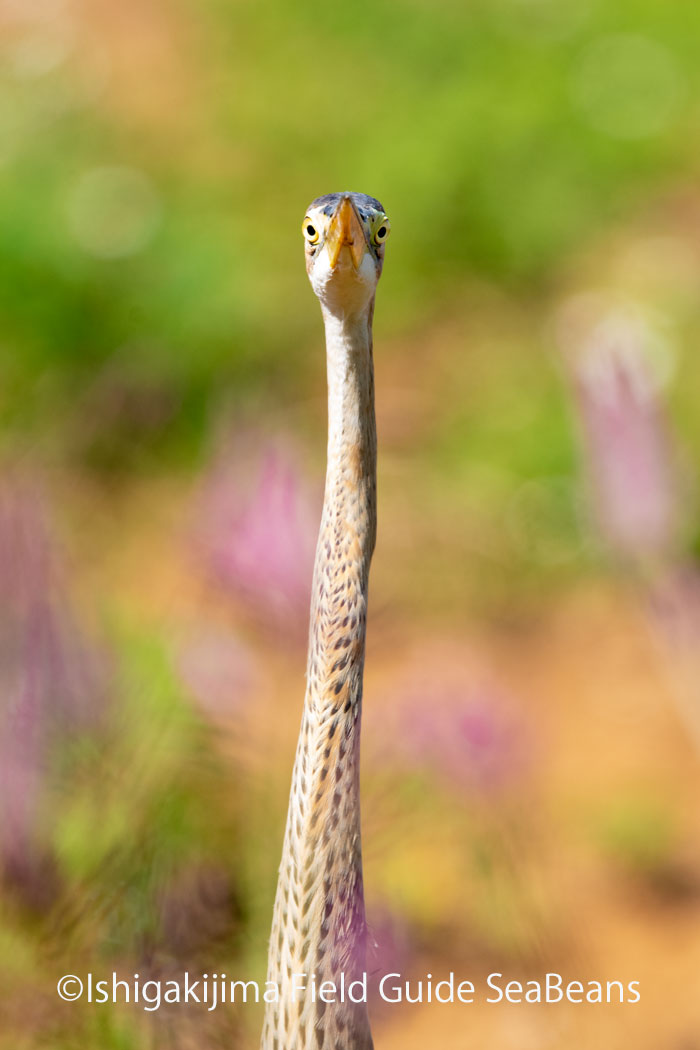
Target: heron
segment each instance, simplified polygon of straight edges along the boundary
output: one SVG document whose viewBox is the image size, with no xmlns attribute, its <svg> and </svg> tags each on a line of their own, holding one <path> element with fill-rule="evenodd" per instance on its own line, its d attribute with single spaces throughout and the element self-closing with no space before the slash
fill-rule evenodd
<svg viewBox="0 0 700 1050">
<path fill-rule="evenodd" d="M 375 291 L 381 273 L 390 223 L 381 203 L 369 195 L 348 192 L 327 194 L 312 201 L 302 222 L 307 273 L 320 303 L 325 328 L 328 390 L 328 445 L 324 501 L 314 565 L 304 707 L 293 772 L 287 821 L 273 915 L 266 988 L 279 990 L 266 1004 L 261 1050 L 373 1050 L 366 1001 L 352 1002 L 347 989 L 364 974 L 367 941 L 361 851 L 359 775 L 360 735 L 369 573 L 376 535 L 376 439 L 372 337 Z M 327 981 L 337 988 L 335 998 Z"/>
</svg>

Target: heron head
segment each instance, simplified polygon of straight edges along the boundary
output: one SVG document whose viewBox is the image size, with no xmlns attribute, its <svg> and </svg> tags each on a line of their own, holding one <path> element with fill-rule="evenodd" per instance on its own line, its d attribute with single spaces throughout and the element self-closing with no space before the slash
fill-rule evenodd
<svg viewBox="0 0 700 1050">
<path fill-rule="evenodd" d="M 374 294 L 383 264 L 385 242 L 389 234 L 390 224 L 382 206 L 376 199 L 361 193 L 332 193 L 315 199 L 307 210 L 302 227 L 305 244 L 307 272 L 315 292 L 323 304 L 332 309 L 336 307 L 345 310 L 368 305 Z"/>
</svg>

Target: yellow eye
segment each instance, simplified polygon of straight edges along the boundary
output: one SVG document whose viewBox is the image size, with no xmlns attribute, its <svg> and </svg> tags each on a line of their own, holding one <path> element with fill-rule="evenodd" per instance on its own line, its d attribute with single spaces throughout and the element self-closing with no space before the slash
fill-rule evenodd
<svg viewBox="0 0 700 1050">
<path fill-rule="evenodd" d="M 383 243 L 388 238 L 390 231 L 390 221 L 385 217 L 383 217 L 373 236 L 374 243 L 378 245 Z"/>
<path fill-rule="evenodd" d="M 320 235 L 318 230 L 314 223 L 310 219 L 309 217 L 306 217 L 303 222 L 302 229 L 303 235 L 306 241 L 311 244 L 317 243 Z"/>
</svg>

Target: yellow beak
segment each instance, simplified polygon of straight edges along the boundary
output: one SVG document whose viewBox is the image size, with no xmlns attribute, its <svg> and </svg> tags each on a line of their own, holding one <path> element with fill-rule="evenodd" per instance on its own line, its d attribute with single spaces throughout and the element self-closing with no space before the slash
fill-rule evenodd
<svg viewBox="0 0 700 1050">
<path fill-rule="evenodd" d="M 345 245 L 349 246 L 354 268 L 358 269 L 368 247 L 365 231 L 360 218 L 350 196 L 346 194 L 338 204 L 330 222 L 325 242 L 331 269 L 336 267 L 341 249 Z"/>
</svg>

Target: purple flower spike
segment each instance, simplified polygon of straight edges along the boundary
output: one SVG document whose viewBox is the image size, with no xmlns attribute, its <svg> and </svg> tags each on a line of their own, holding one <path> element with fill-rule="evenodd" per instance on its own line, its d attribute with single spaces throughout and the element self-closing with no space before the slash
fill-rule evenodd
<svg viewBox="0 0 700 1050">
<path fill-rule="evenodd" d="M 8 877 L 20 883 L 38 899 L 31 884 L 32 874 L 43 868 L 48 846 L 42 841 L 44 809 L 50 800 L 50 776 L 55 742 L 71 733 L 96 727 L 105 710 L 106 684 L 103 664 L 81 636 L 71 616 L 42 503 L 32 485 L 12 480 L 0 485 L 0 679 L 3 685 L 0 695 L 0 866 Z"/>
<path fill-rule="evenodd" d="M 533 748 L 531 734 L 513 707 L 498 689 L 474 682 L 471 677 L 456 670 L 452 673 L 443 673 L 438 667 L 431 672 L 423 671 L 414 677 L 411 684 L 399 692 L 395 709 L 396 723 L 391 735 L 393 755 L 399 762 L 429 772 L 459 794 L 496 799 L 521 784 L 529 771 Z"/>
<path fill-rule="evenodd" d="M 230 591 L 259 617 L 271 621 L 293 638 L 306 633 L 317 524 L 308 490 L 292 460 L 275 445 L 264 454 L 251 487 L 243 481 L 246 457 L 240 453 L 231 467 L 218 469 L 206 487 L 203 502 L 203 523 L 199 530 L 208 567 L 218 582 Z"/>
<path fill-rule="evenodd" d="M 412 934 L 407 922 L 398 912 L 384 904 L 370 916 L 368 926 L 368 939 L 367 968 L 373 979 L 377 981 L 390 972 L 406 973 L 413 961 L 415 950 Z"/>
<path fill-rule="evenodd" d="M 680 513 L 676 466 L 671 449 L 658 378 L 653 368 L 649 350 L 653 343 L 652 332 L 642 319 L 632 314 L 617 312 L 598 317 L 571 357 L 576 397 L 581 425 L 583 453 L 600 532 L 611 547 L 628 558 L 646 560 L 669 552 L 677 538 Z"/>
<path fill-rule="evenodd" d="M 39 801 L 43 778 L 43 760 L 40 736 L 40 716 L 34 684 L 27 680 L 2 712 L 0 731 L 0 854 L 3 871 L 12 878 L 20 879 L 36 854 Z"/>
</svg>

